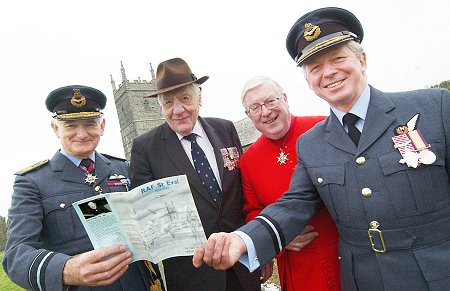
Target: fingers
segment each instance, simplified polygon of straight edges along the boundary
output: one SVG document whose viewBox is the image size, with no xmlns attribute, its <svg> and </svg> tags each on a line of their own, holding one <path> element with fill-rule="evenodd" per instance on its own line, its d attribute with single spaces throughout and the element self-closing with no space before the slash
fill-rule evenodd
<svg viewBox="0 0 450 291">
<path fill-rule="evenodd" d="M 72 258 L 67 261 L 64 267 L 63 274 L 64 283 L 68 285 L 85 285 L 92 286 L 107 285 L 111 284 L 124 274 L 132 260 L 131 252 L 127 251 L 124 245 L 117 245 L 108 247 L 87 252 Z"/>
<path fill-rule="evenodd" d="M 236 262 L 231 259 L 230 260 L 231 235 L 227 233 L 213 233 L 208 239 L 206 243 L 203 247 L 199 247 L 195 250 L 193 259 L 193 263 L 195 267 L 199 267 L 203 264 L 207 264 L 208 266 L 213 267 L 218 270 L 224 270 L 232 266 Z"/>
<path fill-rule="evenodd" d="M 270 262 L 261 268 L 261 272 L 260 281 L 262 283 L 266 282 L 272 275 L 273 273 L 273 261 Z"/>
<path fill-rule="evenodd" d="M 93 280 L 100 282 L 112 282 L 108 284 L 110 284 L 120 277 L 126 270 L 131 262 L 132 261 L 131 252 L 125 252 L 117 254 L 113 254 L 103 258 L 101 261 L 93 265 Z"/>
<path fill-rule="evenodd" d="M 123 253 L 126 251 L 126 247 L 122 244 L 118 244 L 118 245 L 111 246 L 98 249 L 88 252 L 85 254 L 89 254 L 88 260 L 90 260 L 87 262 L 92 262 L 92 263 L 104 260 L 106 258 Z"/>
<path fill-rule="evenodd" d="M 98 269 L 92 277 L 91 286 L 109 285 L 113 283 L 123 275 L 127 271 L 129 263 L 131 263 L 131 258 L 130 261 L 122 261 L 118 264 L 113 263 L 108 261 L 102 262 L 103 266 Z"/>
<path fill-rule="evenodd" d="M 204 264 L 205 264 L 218 270 L 223 270 L 227 269 L 236 263 L 242 254 L 246 252 L 246 246 L 243 240 L 238 235 L 231 233 L 213 233 L 208 239 L 206 243 L 203 247 L 199 247 L 194 251 L 193 264 L 197 268 Z"/>
<path fill-rule="evenodd" d="M 307 225 L 301 233 L 302 234 L 304 234 L 310 232 L 314 230 L 314 227 L 311 225 Z"/>
<path fill-rule="evenodd" d="M 292 251 L 299 251 L 313 241 L 319 234 L 318 232 L 314 231 L 314 227 L 310 225 L 309 225 L 305 227 L 305 228 L 300 234 L 291 241 L 287 247 L 286 245 L 286 249 Z"/>
<path fill-rule="evenodd" d="M 198 268 L 203 265 L 203 260 L 205 249 L 204 251 L 204 246 L 200 246 L 195 249 L 193 259 L 193 265 L 197 268 Z"/>
<path fill-rule="evenodd" d="M 203 261 L 209 266 L 214 266 L 214 268 L 220 268 L 220 263 L 222 260 L 222 256 L 223 254 L 227 255 L 227 250 L 224 250 L 225 242 L 222 236 L 222 233 L 213 233 L 209 238 L 205 246 L 204 256 Z"/>
</svg>

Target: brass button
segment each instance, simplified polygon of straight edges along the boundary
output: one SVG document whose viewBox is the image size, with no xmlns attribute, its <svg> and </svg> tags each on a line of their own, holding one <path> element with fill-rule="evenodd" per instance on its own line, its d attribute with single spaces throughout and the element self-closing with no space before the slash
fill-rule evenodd
<svg viewBox="0 0 450 291">
<path fill-rule="evenodd" d="M 365 160 L 366 161 L 364 157 L 361 156 L 356 159 L 356 163 L 359 165 L 361 165 L 365 164 Z"/>
<path fill-rule="evenodd" d="M 59 207 L 60 205 L 60 208 L 65 208 L 66 204 L 65 206 L 65 203 L 60 203 Z"/>
<path fill-rule="evenodd" d="M 364 197 L 370 197 L 372 193 L 371 189 L 369 188 L 363 188 L 361 192 Z"/>
<path fill-rule="evenodd" d="M 318 183 L 321 184 L 323 183 L 323 178 L 319 177 L 317 180 Z"/>
</svg>

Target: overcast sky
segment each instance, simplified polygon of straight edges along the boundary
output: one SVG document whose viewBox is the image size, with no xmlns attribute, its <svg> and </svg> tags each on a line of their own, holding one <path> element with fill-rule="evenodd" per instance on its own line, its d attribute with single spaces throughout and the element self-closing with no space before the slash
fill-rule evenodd
<svg viewBox="0 0 450 291">
<path fill-rule="evenodd" d="M 150 80 L 150 62 L 155 70 L 159 62 L 174 57 L 184 57 L 197 77 L 207 75 L 211 77 L 203 86 L 203 106 L 200 112 L 201 116 L 215 116 L 237 121 L 246 117 L 240 103 L 240 90 L 245 81 L 254 75 L 267 75 L 277 80 L 287 92 L 291 110 L 296 114 L 309 115 L 327 115 L 329 111 L 326 103 L 314 95 L 307 87 L 301 71 L 290 58 L 285 48 L 286 35 L 294 22 L 303 14 L 313 9 L 328 6 L 340 6 L 353 12 L 361 20 L 365 33 L 362 44 L 367 53 L 369 83 L 383 91 L 397 91 L 421 88 L 450 79 L 450 24 L 447 1 L 436 0 L 420 1 L 375 0 L 371 1 L 268 1 L 264 0 L 194 1 L 145 1 L 141 0 L 113 1 L 94 1 L 90 0 L 68 1 L 3 1 L 0 10 L 0 26 L 1 36 L 0 57 L 1 103 L 3 107 L 1 118 L 3 165 L 0 172 L 5 184 L 0 193 L 0 215 L 5 216 L 9 206 L 15 172 L 38 161 L 52 157 L 60 145 L 50 127 L 51 114 L 45 108 L 44 101 L 49 92 L 58 87 L 73 84 L 89 85 L 101 90 L 109 97 L 105 111 L 106 131 L 98 150 L 113 155 L 124 157 L 110 81 L 110 73 L 118 86 L 121 81 L 120 64 L 122 60 L 129 80 Z"/>
</svg>

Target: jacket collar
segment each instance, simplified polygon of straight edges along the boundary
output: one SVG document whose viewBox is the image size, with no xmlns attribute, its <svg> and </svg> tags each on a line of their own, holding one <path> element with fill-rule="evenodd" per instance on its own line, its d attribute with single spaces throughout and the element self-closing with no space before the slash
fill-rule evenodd
<svg viewBox="0 0 450 291">
<path fill-rule="evenodd" d="M 394 103 L 382 92 L 370 86 L 370 98 L 363 130 L 361 134 L 360 142 L 357 148 L 348 136 L 342 125 L 331 109 L 330 111 L 330 115 L 327 120 L 326 128 L 325 129 L 327 142 L 340 149 L 346 152 L 357 155 L 361 153 L 371 145 L 387 130 L 394 120 L 394 117 L 388 114 L 392 110 L 395 108 Z"/>
</svg>

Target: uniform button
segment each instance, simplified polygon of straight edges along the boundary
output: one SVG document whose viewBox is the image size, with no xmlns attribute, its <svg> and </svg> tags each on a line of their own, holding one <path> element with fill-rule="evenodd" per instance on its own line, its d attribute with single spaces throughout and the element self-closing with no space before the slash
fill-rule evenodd
<svg viewBox="0 0 450 291">
<path fill-rule="evenodd" d="M 325 264 L 326 262 L 325 258 L 324 260 L 321 261 L 322 264 Z"/>
<path fill-rule="evenodd" d="M 60 203 L 59 207 L 60 205 L 60 208 L 65 208 L 66 204 L 65 206 L 65 203 Z"/>
<path fill-rule="evenodd" d="M 371 189 L 369 188 L 363 188 L 361 192 L 364 197 L 370 197 L 372 193 Z"/>
<path fill-rule="evenodd" d="M 365 164 L 365 158 L 361 156 L 356 159 L 356 163 L 359 165 L 361 165 Z"/>
<path fill-rule="evenodd" d="M 323 178 L 319 177 L 317 180 L 318 183 L 321 184 L 323 183 Z"/>
</svg>

